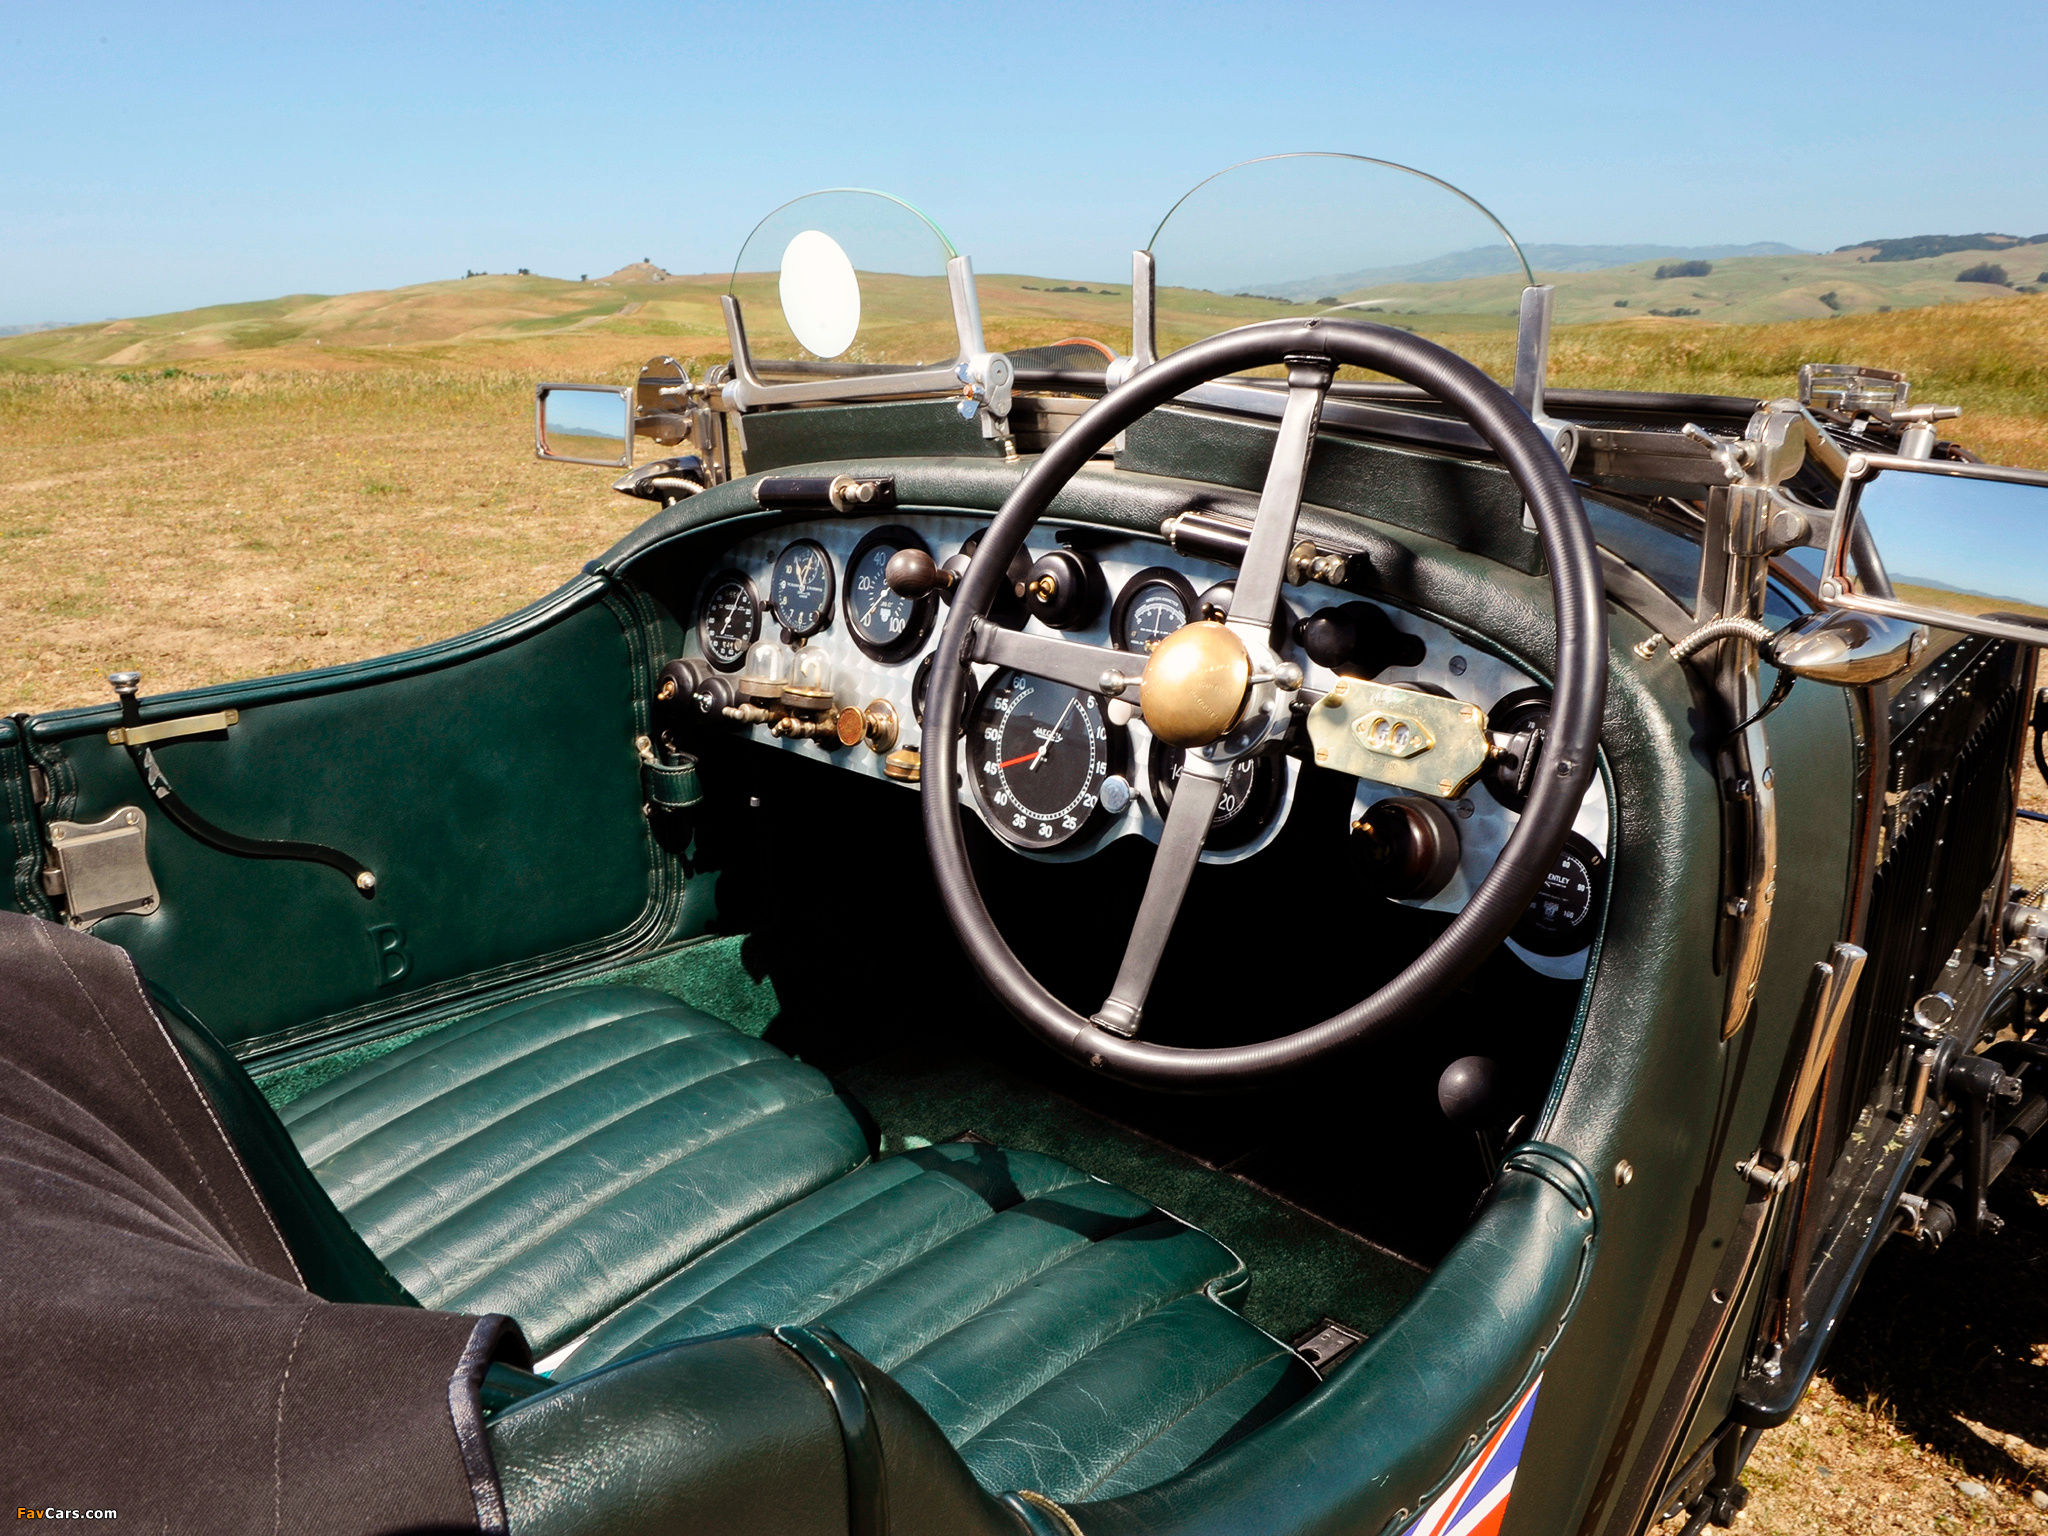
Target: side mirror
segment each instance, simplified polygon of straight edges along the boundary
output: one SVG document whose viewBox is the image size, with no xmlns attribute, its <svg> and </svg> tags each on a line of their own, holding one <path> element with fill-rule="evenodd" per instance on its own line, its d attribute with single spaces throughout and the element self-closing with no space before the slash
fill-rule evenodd
<svg viewBox="0 0 2048 1536">
<path fill-rule="evenodd" d="M 536 386 L 535 443 L 539 459 L 616 468 L 631 468 L 634 409 L 632 389 L 580 384 L 546 383 Z"/>
<path fill-rule="evenodd" d="M 1994 638 L 2048 646 L 2048 473 L 1998 466 L 1856 453 L 1849 457 L 1820 589 L 1823 606 Z M 1848 552 L 1858 549 L 1853 578 Z"/>
</svg>

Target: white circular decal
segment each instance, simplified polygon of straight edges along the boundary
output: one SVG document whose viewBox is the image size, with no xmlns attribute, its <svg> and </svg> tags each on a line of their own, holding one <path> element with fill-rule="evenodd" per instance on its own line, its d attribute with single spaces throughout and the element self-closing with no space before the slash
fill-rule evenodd
<svg viewBox="0 0 2048 1536">
<path fill-rule="evenodd" d="M 798 343 L 820 359 L 836 358 L 851 345 L 860 323 L 860 293 L 854 266 L 840 245 L 830 236 L 818 230 L 804 230 L 791 239 L 781 258 L 779 292 L 784 317 Z"/>
</svg>

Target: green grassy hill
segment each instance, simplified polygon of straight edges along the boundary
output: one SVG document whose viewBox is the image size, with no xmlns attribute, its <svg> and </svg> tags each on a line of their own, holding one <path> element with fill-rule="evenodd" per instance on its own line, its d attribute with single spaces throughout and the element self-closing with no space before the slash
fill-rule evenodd
<svg viewBox="0 0 2048 1536">
<path fill-rule="evenodd" d="M 718 301 L 729 280 L 722 274 L 671 277 L 639 263 L 599 281 L 489 275 L 337 296 L 308 294 L 0 337 L 0 368 L 90 365 L 123 368 L 324 352 L 428 348 L 584 334 L 661 338 L 717 344 L 725 334 Z M 1692 321 L 1749 324 L 1867 314 L 2012 297 L 2048 276 L 2048 244 L 1998 252 L 1962 251 L 1909 261 L 1872 261 L 1872 249 L 1808 255 L 1744 257 L 1713 262 L 1708 275 L 1657 278 L 1657 260 L 1593 271 L 1538 275 L 1557 286 L 1559 321 L 1565 325 Z M 1050 332 L 1128 337 L 1129 288 L 1012 273 L 980 277 L 982 304 L 992 337 Z M 1439 333 L 1512 329 L 1520 281 L 1501 276 L 1375 287 L 1356 313 Z M 856 356 L 867 361 L 950 355 L 951 323 L 942 279 L 866 278 L 866 313 Z M 1167 287 L 1159 293 L 1162 339 L 1173 345 L 1248 320 L 1318 312 L 1324 305 Z M 757 351 L 769 356 L 789 348 L 773 298 L 773 277 L 740 280 Z M 2012 286 L 1956 280 L 1988 259 L 2006 269 Z"/>
<path fill-rule="evenodd" d="M 1707 275 L 1658 278 L 1656 272 L 1672 263 L 1651 261 L 1590 272 L 1539 274 L 1539 280 L 1557 285 L 1557 317 L 1564 324 L 1593 324 L 1645 315 L 1747 324 L 1880 312 L 2006 297 L 2039 284 L 2039 275 L 2048 270 L 2048 244 L 2005 252 L 1965 251 L 1908 261 L 1874 262 L 1870 248 L 1819 254 L 1739 258 L 1713 262 Z M 1411 284 L 1373 291 L 1390 301 L 1378 307 L 1387 313 L 1512 312 L 1521 285 L 1513 279 L 1491 278 L 1440 284 Z M 1959 274 L 1991 260 L 2007 271 L 2011 286 L 1958 281 Z"/>
</svg>

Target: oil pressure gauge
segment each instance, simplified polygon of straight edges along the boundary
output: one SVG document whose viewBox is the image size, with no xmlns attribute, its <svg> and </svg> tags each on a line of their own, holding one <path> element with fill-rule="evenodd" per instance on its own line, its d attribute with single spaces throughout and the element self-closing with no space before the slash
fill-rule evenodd
<svg viewBox="0 0 2048 1536">
<path fill-rule="evenodd" d="M 912 599 L 891 589 L 884 576 L 891 558 L 904 550 L 914 550 L 929 557 L 929 549 L 916 531 L 904 526 L 886 525 L 870 530 L 853 549 L 845 575 L 843 601 L 847 627 L 857 647 L 872 660 L 898 664 L 917 654 L 929 633 L 938 604 L 936 592 Z"/>
</svg>

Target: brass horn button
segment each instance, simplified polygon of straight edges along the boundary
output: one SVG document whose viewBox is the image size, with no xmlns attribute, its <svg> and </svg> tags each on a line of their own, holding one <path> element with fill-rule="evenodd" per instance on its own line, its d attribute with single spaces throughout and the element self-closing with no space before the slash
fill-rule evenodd
<svg viewBox="0 0 2048 1536">
<path fill-rule="evenodd" d="M 1242 640 L 1225 624 L 1206 620 L 1188 624 L 1159 641 L 1151 653 L 1142 677 L 1140 702 L 1145 722 L 1154 736 L 1172 746 L 1193 750 L 1222 738 L 1240 719 L 1250 690 L 1251 660 Z"/>
</svg>

